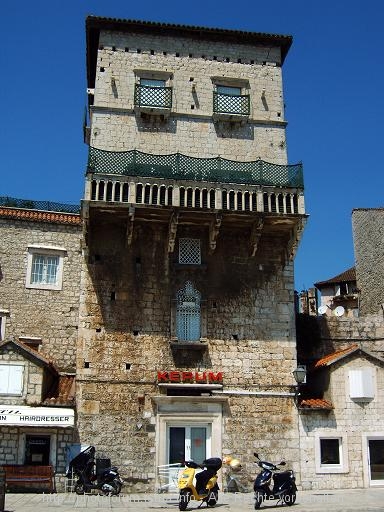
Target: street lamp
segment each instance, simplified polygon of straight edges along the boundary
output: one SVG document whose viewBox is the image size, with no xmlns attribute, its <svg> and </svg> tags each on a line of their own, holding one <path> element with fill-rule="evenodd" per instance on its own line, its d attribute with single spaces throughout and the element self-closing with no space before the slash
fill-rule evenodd
<svg viewBox="0 0 384 512">
<path fill-rule="evenodd" d="M 298 365 L 296 369 L 292 372 L 294 377 L 297 384 L 295 387 L 295 397 L 294 397 L 296 405 L 298 405 L 298 401 L 300 394 L 299 389 L 300 391 L 300 385 L 304 384 L 306 381 L 306 373 L 307 375 L 306 366 L 304 365 Z"/>
</svg>

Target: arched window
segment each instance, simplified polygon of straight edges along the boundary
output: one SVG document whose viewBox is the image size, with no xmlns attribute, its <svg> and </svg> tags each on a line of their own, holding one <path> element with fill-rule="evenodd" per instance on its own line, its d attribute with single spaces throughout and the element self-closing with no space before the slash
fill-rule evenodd
<svg viewBox="0 0 384 512">
<path fill-rule="evenodd" d="M 200 339 L 201 325 L 201 295 L 199 291 L 195 289 L 193 283 L 190 281 L 186 281 L 184 287 L 180 289 L 177 293 L 176 318 L 176 335 L 179 341 L 197 341 Z"/>
</svg>

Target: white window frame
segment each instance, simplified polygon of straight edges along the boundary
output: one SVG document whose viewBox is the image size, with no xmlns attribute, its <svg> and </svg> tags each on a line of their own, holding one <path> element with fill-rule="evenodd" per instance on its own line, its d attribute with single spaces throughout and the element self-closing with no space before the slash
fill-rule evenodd
<svg viewBox="0 0 384 512">
<path fill-rule="evenodd" d="M 4 340 L 5 338 L 5 331 L 6 321 L 6 317 L 9 316 L 9 311 L 7 310 L 0 309 L 0 342 Z"/>
<path fill-rule="evenodd" d="M 7 383 L 5 387 L 0 387 L 0 395 L 7 396 L 23 396 L 24 384 L 24 380 L 25 366 L 22 364 L 18 364 L 0 363 L 0 369 L 2 376 L 0 380 L 0 386 L 2 383 L 2 379 L 7 379 Z M 14 388 L 10 390 L 10 386 L 12 374 L 13 372 L 13 381 L 12 385 Z M 17 373 L 20 374 L 16 376 Z"/>
<path fill-rule="evenodd" d="M 28 247 L 27 262 L 26 288 L 53 290 L 62 290 L 64 256 L 66 253 L 66 249 L 62 247 L 48 246 L 40 246 L 32 245 Z M 34 257 L 39 255 L 44 256 L 58 256 L 58 264 L 56 278 L 56 283 L 32 283 L 32 272 Z"/>
<path fill-rule="evenodd" d="M 315 459 L 316 473 L 320 474 L 331 473 L 348 473 L 348 461 L 347 436 L 338 432 L 333 433 L 328 432 L 324 433 L 317 433 L 315 439 Z M 339 443 L 339 456 L 340 464 L 321 464 L 321 440 L 326 440 L 328 439 L 337 439 Z"/>
</svg>

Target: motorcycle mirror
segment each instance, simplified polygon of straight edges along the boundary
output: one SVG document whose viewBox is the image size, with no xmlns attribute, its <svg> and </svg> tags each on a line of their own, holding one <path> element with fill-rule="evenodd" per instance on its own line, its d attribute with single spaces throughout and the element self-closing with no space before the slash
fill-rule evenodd
<svg viewBox="0 0 384 512">
<path fill-rule="evenodd" d="M 258 454 L 255 452 L 254 451 L 254 456 L 257 458 L 259 458 Z"/>
<path fill-rule="evenodd" d="M 286 462 L 285 461 L 281 461 L 279 465 L 284 466 L 286 465 Z"/>
</svg>

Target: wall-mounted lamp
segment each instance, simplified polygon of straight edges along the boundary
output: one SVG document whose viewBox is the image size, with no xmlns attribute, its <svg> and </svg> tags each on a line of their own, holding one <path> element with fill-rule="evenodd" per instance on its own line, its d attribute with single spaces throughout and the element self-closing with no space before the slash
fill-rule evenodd
<svg viewBox="0 0 384 512">
<path fill-rule="evenodd" d="M 300 386 L 305 383 L 306 383 L 306 377 L 307 373 L 306 366 L 304 365 L 298 365 L 296 369 L 292 372 L 294 377 L 297 384 L 295 387 L 295 397 L 294 397 L 296 405 L 298 405 L 298 403 L 300 395 Z"/>
<path fill-rule="evenodd" d="M 114 76 L 112 76 L 111 79 L 111 83 L 112 87 L 115 87 L 116 83 L 116 80 Z"/>
<path fill-rule="evenodd" d="M 264 98 L 265 98 L 266 90 L 264 87 L 261 92 L 261 97 Z"/>
</svg>

